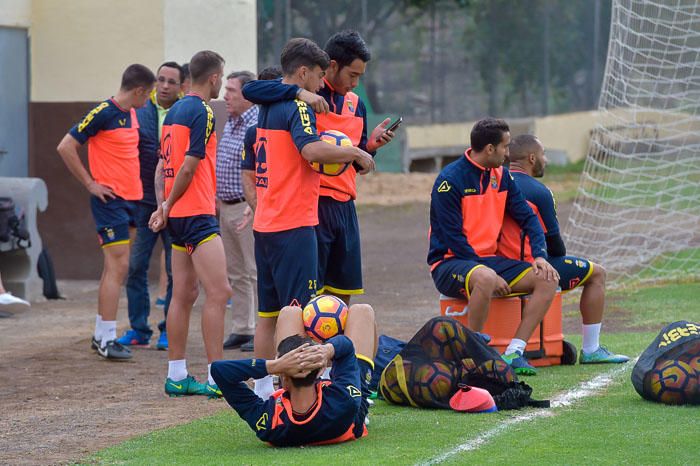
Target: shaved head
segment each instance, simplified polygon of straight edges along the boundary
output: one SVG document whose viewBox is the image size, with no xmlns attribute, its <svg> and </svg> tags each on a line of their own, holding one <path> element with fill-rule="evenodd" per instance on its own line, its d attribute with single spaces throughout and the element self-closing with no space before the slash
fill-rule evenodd
<svg viewBox="0 0 700 466">
<path fill-rule="evenodd" d="M 533 135 L 527 134 L 517 136 L 511 140 L 509 147 L 509 158 L 510 162 L 517 162 L 525 159 L 528 155 L 537 153 L 541 146 L 542 146 L 538 138 Z"/>
</svg>

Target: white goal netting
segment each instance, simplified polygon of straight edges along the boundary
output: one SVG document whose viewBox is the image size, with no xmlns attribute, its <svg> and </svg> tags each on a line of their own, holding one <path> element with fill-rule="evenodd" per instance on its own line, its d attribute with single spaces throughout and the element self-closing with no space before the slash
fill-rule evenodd
<svg viewBox="0 0 700 466">
<path fill-rule="evenodd" d="M 618 288 L 660 281 L 700 279 L 700 2 L 693 0 L 614 0 L 608 55 L 599 106 L 600 118 L 592 133 L 591 144 L 571 216 L 564 233 L 568 251 L 606 265 L 611 286 Z"/>
</svg>

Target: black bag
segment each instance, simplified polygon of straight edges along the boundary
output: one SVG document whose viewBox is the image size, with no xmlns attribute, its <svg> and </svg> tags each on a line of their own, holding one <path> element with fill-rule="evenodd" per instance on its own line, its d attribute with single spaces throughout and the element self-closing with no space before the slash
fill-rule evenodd
<svg viewBox="0 0 700 466">
<path fill-rule="evenodd" d="M 28 232 L 26 228 L 24 213 L 17 213 L 15 204 L 12 198 L 8 197 L 0 197 L 0 242 L 7 242 L 14 241 L 14 248 L 28 248 L 31 244 Z"/>
<path fill-rule="evenodd" d="M 398 353 L 405 347 L 406 343 L 395 338 L 381 334 L 378 339 L 378 346 L 374 361 L 374 368 L 371 380 L 369 384 L 370 391 L 377 391 L 381 375 L 381 374 L 385 368 Z"/>
<path fill-rule="evenodd" d="M 631 379 L 635 389 L 639 395 L 648 400 L 669 404 L 700 404 L 700 324 L 686 321 L 678 321 L 665 326 L 651 344 L 641 355 L 632 372 Z"/>
<path fill-rule="evenodd" d="M 43 294 L 48 299 L 64 299 L 60 294 L 58 290 L 55 273 L 52 260 L 46 248 L 44 248 L 39 256 L 37 266 L 38 274 L 43 281 Z"/>
<path fill-rule="evenodd" d="M 499 409 L 514 409 L 526 406 L 548 407 L 549 402 L 536 402 L 530 398 L 533 389 L 523 383 L 518 381 L 514 371 L 500 356 L 497 351 L 487 345 L 481 336 L 467 328 L 457 321 L 446 317 L 435 317 L 426 323 L 382 372 L 380 383 L 380 393 L 390 403 L 418 407 L 450 409 L 449 401 L 461 384 L 484 388 L 490 392 Z"/>
</svg>

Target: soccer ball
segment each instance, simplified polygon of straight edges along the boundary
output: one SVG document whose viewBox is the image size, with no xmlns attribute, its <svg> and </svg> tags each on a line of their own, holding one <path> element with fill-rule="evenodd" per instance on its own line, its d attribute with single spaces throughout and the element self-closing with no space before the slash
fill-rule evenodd
<svg viewBox="0 0 700 466">
<path fill-rule="evenodd" d="M 382 397 L 390 403 L 402 405 L 409 405 L 410 403 L 408 399 L 400 387 L 397 374 L 397 360 L 393 359 L 382 373 L 379 386 Z M 410 377 L 412 369 L 412 364 L 410 360 L 402 360 L 403 368 L 406 377 Z"/>
<path fill-rule="evenodd" d="M 420 341 L 421 346 L 430 359 L 437 359 L 445 361 L 452 361 L 456 362 L 468 356 L 466 349 L 466 335 L 462 326 L 456 320 L 446 318 L 444 319 L 436 319 L 429 331 L 424 334 Z"/>
<path fill-rule="evenodd" d="M 348 313 L 348 308 L 346 304 L 337 297 L 329 295 L 320 295 L 309 302 L 302 311 L 302 317 L 305 330 L 308 335 L 313 339 L 317 341 L 324 342 L 330 338 L 339 334 L 344 330 Z"/>
<path fill-rule="evenodd" d="M 348 136 L 339 131 L 331 130 L 320 132 L 320 139 L 325 142 L 334 145 L 342 147 L 352 147 L 352 142 Z M 347 169 L 350 163 L 340 163 L 334 164 L 314 162 L 310 162 L 311 167 L 317 172 L 329 176 L 339 176 Z"/>
<path fill-rule="evenodd" d="M 432 361 L 416 368 L 411 380 L 412 386 L 412 394 L 416 402 L 424 402 L 421 404 L 428 404 L 444 402 L 448 402 L 454 391 L 456 379 L 453 366 L 444 362 L 436 361 Z"/>
<path fill-rule="evenodd" d="M 501 382 L 508 383 L 513 382 L 517 380 L 514 372 L 510 365 L 500 359 L 489 359 L 480 364 L 477 368 L 477 372 L 486 377 L 488 377 Z"/>
<path fill-rule="evenodd" d="M 698 397 L 698 375 L 694 369 L 687 363 L 676 359 L 659 361 L 650 374 L 648 382 L 649 390 L 654 399 L 665 404 L 684 404 L 690 402 Z"/>
</svg>

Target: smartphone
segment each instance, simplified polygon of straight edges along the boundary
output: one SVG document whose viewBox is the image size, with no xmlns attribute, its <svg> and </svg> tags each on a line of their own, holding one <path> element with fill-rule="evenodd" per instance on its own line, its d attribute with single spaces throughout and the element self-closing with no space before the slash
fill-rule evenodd
<svg viewBox="0 0 700 466">
<path fill-rule="evenodd" d="M 396 121 L 392 122 L 385 130 L 386 131 L 394 131 L 401 125 L 403 120 L 402 117 L 399 117 Z M 381 140 L 379 139 L 381 138 L 377 138 L 377 141 Z"/>
</svg>

